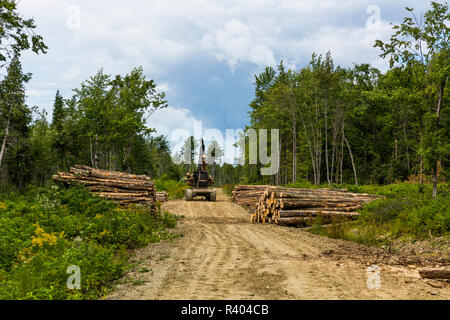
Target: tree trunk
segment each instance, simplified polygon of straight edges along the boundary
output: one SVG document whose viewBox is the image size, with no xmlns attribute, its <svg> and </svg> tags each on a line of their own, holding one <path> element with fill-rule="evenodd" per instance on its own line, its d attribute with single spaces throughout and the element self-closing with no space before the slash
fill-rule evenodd
<svg viewBox="0 0 450 320">
<path fill-rule="evenodd" d="M 343 167 L 344 149 L 344 124 L 342 127 L 341 148 L 340 161 L 340 183 L 342 186 L 343 182 Z"/>
<path fill-rule="evenodd" d="M 292 154 L 293 152 L 292 159 L 292 183 L 295 183 L 296 181 L 296 173 L 297 169 L 296 162 L 297 146 L 296 119 L 295 111 L 294 110 L 293 125 L 293 129 L 292 127 L 293 132 L 292 133 L 293 145 Z"/>
<path fill-rule="evenodd" d="M 330 175 L 329 168 L 329 163 L 328 144 L 328 132 L 327 117 L 328 119 L 327 110 L 327 103 L 325 100 L 325 111 L 324 115 L 325 119 L 325 154 L 326 168 L 326 172 L 328 185 L 331 185 Z"/>
<path fill-rule="evenodd" d="M 441 82 L 440 87 L 439 93 L 438 102 L 436 110 L 436 129 L 439 130 L 440 126 L 440 112 L 442 107 L 444 91 L 447 77 L 445 76 Z M 437 159 L 435 165 L 434 163 L 433 175 L 432 180 L 433 178 L 433 198 L 434 200 L 437 196 L 437 192 L 438 182 L 437 171 L 439 159 L 438 161 Z"/>
<path fill-rule="evenodd" d="M 9 137 L 10 123 L 10 117 L 8 117 L 7 125 L 6 125 L 4 138 L 3 139 L 2 146 L 0 152 L 0 167 L 2 167 L 3 161 L 6 153 L 6 149 L 7 141 Z"/>
<path fill-rule="evenodd" d="M 337 133 L 336 126 L 333 122 L 333 143 L 332 154 L 332 158 L 330 172 L 330 184 L 334 183 L 333 182 L 333 172 L 334 168 L 335 158 L 337 139 Z"/>
<path fill-rule="evenodd" d="M 99 166 L 98 146 L 98 136 L 96 133 L 95 137 L 94 146 L 94 166 L 97 170 Z"/>
<path fill-rule="evenodd" d="M 419 270 L 419 275 L 424 278 L 437 279 L 450 279 L 450 269 L 448 268 L 444 268 L 440 269 L 436 268 L 425 268 Z"/>
<path fill-rule="evenodd" d="M 353 157 L 351 149 L 347 139 L 346 138 L 344 134 L 344 139 L 348 148 L 350 156 L 353 169 L 354 174 L 355 184 L 358 185 L 358 182 L 356 168 L 355 166 Z"/>
<path fill-rule="evenodd" d="M 405 145 L 406 153 L 407 163 L 407 167 L 409 171 L 410 168 L 410 160 L 408 144 L 406 129 L 406 119 L 404 122 L 403 129 Z M 409 175 L 409 172 L 408 173 Z"/>
</svg>

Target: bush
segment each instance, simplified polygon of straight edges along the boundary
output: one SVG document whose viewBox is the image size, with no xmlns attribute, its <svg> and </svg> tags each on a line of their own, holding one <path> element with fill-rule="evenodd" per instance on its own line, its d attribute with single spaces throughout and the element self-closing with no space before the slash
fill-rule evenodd
<svg viewBox="0 0 450 320">
<path fill-rule="evenodd" d="M 166 213 L 156 215 L 142 205 L 124 209 L 117 207 L 113 202 L 97 197 L 80 187 L 61 189 L 54 186 L 46 189 L 32 189 L 23 194 L 0 195 L 0 281 L 0 299 L 96 299 L 106 293 L 115 279 L 120 278 L 127 269 L 126 259 L 130 250 L 150 243 L 173 237 L 166 229 L 175 226 L 177 218 Z M 68 290 L 66 284 L 67 279 L 70 275 L 65 272 L 72 264 L 81 268 L 81 290 Z"/>
<path fill-rule="evenodd" d="M 169 200 L 176 199 L 180 199 L 184 197 L 185 191 L 188 187 L 186 183 L 168 179 L 164 177 L 162 177 L 162 178 L 154 180 L 156 189 L 158 191 L 167 191 Z"/>
<path fill-rule="evenodd" d="M 233 184 L 224 184 L 222 187 L 224 193 L 230 196 L 232 196 L 232 191 L 233 191 L 235 186 L 237 185 Z"/>
<path fill-rule="evenodd" d="M 373 201 L 365 206 L 360 210 L 361 214 L 354 223 L 344 223 L 330 227 L 320 227 L 313 225 L 312 232 L 331 237 L 337 237 L 369 245 L 389 245 L 391 241 L 400 238 L 412 240 L 429 238 L 430 234 L 434 237 L 450 235 L 450 196 L 448 184 L 440 184 L 437 199 L 431 199 L 431 185 L 424 185 L 422 193 L 418 184 L 408 183 L 398 183 L 393 185 L 379 186 L 372 185 L 360 186 L 347 186 L 348 191 L 383 195 L 387 198 Z"/>
</svg>

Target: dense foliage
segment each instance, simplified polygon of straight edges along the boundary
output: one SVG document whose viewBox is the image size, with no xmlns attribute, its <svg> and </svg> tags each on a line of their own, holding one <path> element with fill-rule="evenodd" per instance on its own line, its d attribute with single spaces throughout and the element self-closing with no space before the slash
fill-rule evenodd
<svg viewBox="0 0 450 320">
<path fill-rule="evenodd" d="M 407 16 L 402 24 L 394 27 L 394 33 L 389 43 L 376 42 L 376 46 L 381 48 L 381 57 L 391 58 L 391 68 L 384 73 L 364 63 L 346 69 L 335 65 L 330 51 L 325 56 L 314 54 L 308 65 L 298 70 L 287 70 L 281 60 L 277 68 L 268 67 L 261 73 L 255 76 L 255 97 L 250 105 L 250 124 L 249 129 L 279 129 L 280 170 L 275 176 L 262 177 L 259 170 L 262 165 L 248 165 L 236 169 L 245 175 L 240 179 L 253 183 L 287 184 L 303 179 L 318 185 L 324 182 L 328 184 L 387 184 L 410 179 L 422 183 L 428 177 L 437 187 L 437 181 L 448 181 L 450 158 L 450 129 L 449 89 L 447 83 L 450 65 L 449 32 L 448 24 L 450 15 L 447 5 L 432 2 L 432 8 L 424 14 L 423 20 Z M 408 9 L 408 14 L 414 14 L 413 9 Z M 248 147 L 245 153 L 248 159 Z"/>
<path fill-rule="evenodd" d="M 165 229 L 174 226 L 175 218 L 166 214 L 155 217 L 144 207 L 117 208 L 113 203 L 93 196 L 83 189 L 74 188 L 62 190 L 50 185 L 51 175 L 76 164 L 148 175 L 154 180 L 158 191 L 167 191 L 171 199 L 182 198 L 186 185 L 181 181 L 186 173 L 196 170 L 197 145 L 192 137 L 188 139 L 173 161 L 167 137 L 157 135 L 151 127 L 151 114 L 167 105 L 164 92 L 158 90 L 155 81 L 147 78 L 141 66 L 124 75 L 108 75 L 101 69 L 74 89 L 72 98 L 56 93 L 51 121 L 47 114 L 27 107 L 25 85 L 32 75 L 22 71 L 20 52 L 30 49 L 36 53 L 45 53 L 47 49 L 41 36 L 34 34 L 34 19 L 26 19 L 16 12 L 16 1 L 0 0 L 0 144 L 0 299 L 96 299 L 106 293 L 113 280 L 121 277 L 128 266 L 127 257 L 128 250 L 174 236 Z M 207 158 L 212 163 L 208 169 L 218 186 L 223 185 L 226 193 L 230 194 L 235 184 L 274 184 L 295 187 L 346 187 L 351 191 L 381 194 L 387 197 L 365 206 L 359 219 L 352 223 L 334 223 L 330 229 L 314 224 L 313 232 L 357 241 L 368 244 L 388 244 L 397 237 L 418 238 L 448 235 L 450 228 L 450 197 L 448 188 L 450 157 L 450 118 L 448 77 L 450 69 L 449 26 L 448 4 L 431 2 L 431 8 L 421 17 L 416 16 L 413 9 L 407 8 L 408 15 L 400 25 L 395 26 L 389 42 L 376 41 L 381 57 L 389 59 L 390 67 L 385 73 L 365 63 L 346 68 L 335 65 L 331 53 L 313 54 L 310 63 L 297 70 L 287 70 L 282 60 L 276 68 L 268 67 L 254 78 L 255 95 L 250 104 L 248 129 L 279 129 L 280 170 L 274 176 L 261 176 L 261 165 L 248 164 L 248 145 L 243 151 L 247 161 L 244 165 L 224 164 L 222 147 L 215 142 L 207 146 Z M 67 290 L 67 267 L 77 265 L 81 271 L 81 290 Z"/>
<path fill-rule="evenodd" d="M 349 191 L 383 195 L 386 199 L 379 199 L 368 204 L 361 210 L 361 214 L 356 221 L 352 222 L 336 219 L 330 227 L 323 227 L 318 220 L 312 226 L 312 232 L 336 238 L 340 238 L 358 242 L 368 245 L 384 245 L 389 248 L 392 242 L 398 239 L 408 240 L 431 239 L 450 235 L 450 186 L 446 184 L 439 185 L 441 192 L 435 200 L 431 196 L 431 185 L 425 186 L 426 192 L 422 193 L 418 184 L 405 182 L 385 186 L 373 185 L 356 186 L 352 185 L 346 186 Z"/>
<path fill-rule="evenodd" d="M 156 216 L 143 206 L 126 209 L 120 208 L 110 201 L 95 197 L 83 188 L 60 189 L 54 186 L 50 188 L 31 189 L 24 195 L 13 193 L 0 195 L 0 272 L 0 299 L 95 299 L 106 293 L 115 279 L 119 279 L 129 267 L 127 260 L 129 250 L 175 236 L 165 229 L 176 226 L 176 218 L 167 214 Z M 66 283 L 68 277 L 67 268 L 73 265 L 79 266 L 81 273 L 81 290 L 68 290 Z"/>
</svg>

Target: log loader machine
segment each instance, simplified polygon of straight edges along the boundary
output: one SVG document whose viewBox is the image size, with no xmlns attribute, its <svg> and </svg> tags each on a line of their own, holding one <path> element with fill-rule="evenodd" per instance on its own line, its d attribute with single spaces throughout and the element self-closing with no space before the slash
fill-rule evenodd
<svg viewBox="0 0 450 320">
<path fill-rule="evenodd" d="M 205 151 L 205 146 L 202 138 L 201 141 L 198 165 L 197 172 L 196 170 L 193 174 L 187 173 L 185 178 L 185 182 L 191 187 L 185 190 L 185 201 L 192 201 L 196 197 L 204 197 L 208 201 L 216 201 L 216 191 L 211 187 L 214 183 L 213 179 L 206 170 L 206 164 L 207 166 Z"/>
</svg>

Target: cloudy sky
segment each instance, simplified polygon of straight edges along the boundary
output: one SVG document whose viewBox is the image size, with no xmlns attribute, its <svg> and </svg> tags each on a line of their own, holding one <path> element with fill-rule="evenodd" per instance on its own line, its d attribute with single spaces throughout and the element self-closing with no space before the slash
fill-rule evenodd
<svg viewBox="0 0 450 320">
<path fill-rule="evenodd" d="M 136 66 L 143 66 L 145 74 L 157 82 L 160 89 L 167 93 L 169 107 L 154 114 L 149 120 L 149 126 L 157 129 L 162 134 L 168 135 L 177 128 L 192 130 L 194 120 L 203 121 L 203 129 L 216 128 L 220 130 L 242 128 L 248 123 L 248 105 L 253 96 L 253 77 L 267 65 L 275 66 L 282 58 L 290 68 L 303 67 L 308 63 L 313 52 L 324 53 L 330 49 L 336 65 L 350 66 L 354 63 L 369 63 L 381 69 L 387 68 L 373 45 L 375 39 L 388 39 L 391 32 L 390 22 L 399 23 L 405 13 L 404 7 L 409 6 L 422 13 L 430 5 L 428 0 L 321 0 L 245 0 L 214 1 L 198 0 L 121 1 L 91 0 L 74 1 L 58 0 L 20 0 L 19 11 L 26 17 L 34 17 L 38 27 L 36 32 L 42 35 L 49 48 L 48 55 L 36 55 L 28 52 L 22 57 L 25 71 L 34 73 L 28 88 L 28 101 L 31 106 L 36 105 L 50 112 L 55 93 L 58 88 L 66 99 L 70 97 L 74 88 L 101 68 L 108 74 L 125 74 Z"/>
</svg>

